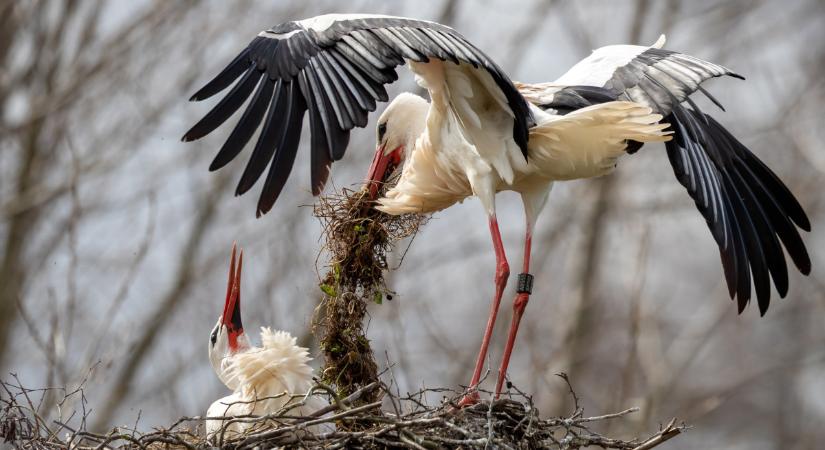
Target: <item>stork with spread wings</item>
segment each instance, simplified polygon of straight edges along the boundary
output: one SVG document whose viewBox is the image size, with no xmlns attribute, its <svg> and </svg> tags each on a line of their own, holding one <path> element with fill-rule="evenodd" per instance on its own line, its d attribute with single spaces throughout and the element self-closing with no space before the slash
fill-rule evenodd
<svg viewBox="0 0 825 450">
<path fill-rule="evenodd" d="M 343 158 L 352 128 L 366 126 L 369 112 L 388 98 L 384 85 L 397 80 L 396 68 L 406 63 L 429 94 L 429 101 L 411 94 L 398 95 L 378 118 L 376 151 L 368 175 L 370 195 L 377 196 L 378 186 L 400 170 L 398 180 L 375 205 L 389 214 L 437 212 L 473 195 L 479 198 L 487 214 L 496 257 L 495 292 L 482 344 L 464 404 L 473 404 L 509 269 L 496 218 L 495 196 L 498 191 L 511 190 L 521 194 L 526 216 L 524 260 L 518 283 L 513 316 L 495 393 L 501 392 L 516 334 L 532 288 L 533 277 L 529 272 L 532 231 L 554 182 L 610 174 L 623 154 L 636 152 L 646 142 L 664 142 L 677 180 L 688 189 L 719 247 L 727 285 L 741 312 L 750 300 L 752 280 L 761 313 L 769 308 L 771 278 L 780 296 L 788 292 L 788 272 L 783 247 L 802 274 L 810 273 L 810 258 L 797 229 L 811 230 L 807 215 L 785 184 L 741 142 L 689 98 L 698 89 L 719 105 L 700 85 L 705 81 L 718 76 L 742 77 L 721 66 L 662 48 L 664 38 L 652 46 L 616 45 L 598 49 L 554 82 L 534 85 L 514 83 L 490 58 L 450 27 L 427 21 L 379 15 L 330 15 L 286 23 L 260 33 L 227 67 L 191 98 L 204 100 L 232 86 L 214 108 L 183 137 L 186 141 L 201 138 L 216 129 L 248 101 L 246 108 L 209 169 L 222 168 L 242 151 L 258 128 L 262 128 L 235 193 L 245 194 L 268 168 L 256 211 L 262 215 L 272 208 L 291 171 L 299 145 L 304 115 L 309 115 L 312 193 L 322 192 L 332 162 Z"/>
</svg>

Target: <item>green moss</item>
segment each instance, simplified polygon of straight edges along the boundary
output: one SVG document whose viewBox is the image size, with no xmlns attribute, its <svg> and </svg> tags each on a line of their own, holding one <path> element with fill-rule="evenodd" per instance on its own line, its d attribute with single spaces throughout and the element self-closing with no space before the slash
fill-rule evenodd
<svg viewBox="0 0 825 450">
<path fill-rule="evenodd" d="M 319 286 L 322 292 L 331 297 L 336 297 L 337 293 L 334 287 L 328 284 L 322 284 Z"/>
<path fill-rule="evenodd" d="M 314 323 L 324 355 L 325 362 L 321 378 L 325 382 L 333 385 L 343 395 L 347 395 L 377 379 L 377 367 L 364 329 L 368 304 L 382 304 L 384 295 L 388 290 L 384 281 L 384 271 L 388 268 L 387 255 L 397 240 L 413 235 L 423 221 L 421 216 L 389 216 L 374 209 L 372 201 L 367 198 L 364 191 L 359 192 L 346 190 L 342 193 L 321 197 L 315 206 L 314 213 L 321 221 L 324 230 L 325 250 L 330 256 L 329 268 L 319 286 L 324 295 L 316 312 Z M 363 402 L 373 401 L 373 398 L 362 398 Z"/>
</svg>

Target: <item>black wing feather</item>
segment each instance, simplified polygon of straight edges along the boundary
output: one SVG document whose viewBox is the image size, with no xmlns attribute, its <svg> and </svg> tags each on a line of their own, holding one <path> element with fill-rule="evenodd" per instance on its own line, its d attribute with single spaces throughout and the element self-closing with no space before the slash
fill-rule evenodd
<svg viewBox="0 0 825 450">
<path fill-rule="evenodd" d="M 324 127 L 325 139 L 328 145 L 329 156 L 334 161 L 338 160 L 343 157 L 348 141 L 348 131 L 343 130 L 336 125 L 335 120 L 335 112 L 330 99 L 324 93 L 322 84 L 315 70 L 305 70 L 308 76 L 308 85 L 315 99 L 315 104 L 318 109 L 319 114 Z"/>
<path fill-rule="evenodd" d="M 307 79 L 307 74 L 305 71 L 299 78 L 299 84 L 304 97 L 307 101 L 309 116 L 311 140 L 311 183 L 313 195 L 318 195 L 323 189 L 327 180 L 332 161 L 328 151 L 328 147 L 322 118 L 315 103 L 315 97 L 311 94 Z"/>
<path fill-rule="evenodd" d="M 349 61 L 339 52 L 337 48 L 333 48 L 328 52 L 332 58 L 346 73 L 350 81 L 355 85 L 359 86 L 358 90 L 364 93 L 366 104 L 363 108 L 366 111 L 373 111 L 376 106 L 376 100 L 385 102 L 388 97 L 383 84 L 376 82 L 366 75 Z"/>
<path fill-rule="evenodd" d="M 216 170 L 224 166 L 234 158 L 249 141 L 259 126 L 265 114 L 274 89 L 274 84 L 265 79 L 260 82 L 258 87 L 242 117 L 214 159 L 209 168 L 210 172 Z"/>
<path fill-rule="evenodd" d="M 311 136 L 312 194 L 318 194 L 326 182 L 331 162 L 343 157 L 348 143 L 350 130 L 367 124 L 369 112 L 374 111 L 377 101 L 387 101 L 385 85 L 398 79 L 396 68 L 408 59 L 421 62 L 434 58 L 457 63 L 464 62 L 488 71 L 504 94 L 515 117 L 513 136 L 526 158 L 528 129 L 534 124 L 528 105 L 502 70 L 483 53 L 450 28 L 435 23 L 403 18 L 350 16 L 331 20 L 325 27 L 317 23 L 327 23 L 324 17 L 304 22 L 287 22 L 260 34 L 213 79 L 192 96 L 191 100 L 201 100 L 212 96 L 235 83 L 229 93 L 183 137 L 186 141 L 200 138 L 214 130 L 230 117 L 252 95 L 252 100 L 210 167 L 213 171 L 227 164 L 239 154 L 263 121 L 263 128 L 237 188 L 237 193 L 242 194 L 252 187 L 271 163 L 258 204 L 258 215 L 267 212 L 275 202 L 291 170 L 300 139 L 302 117 L 308 110 Z"/>
<path fill-rule="evenodd" d="M 325 97 L 330 100 L 330 104 L 335 114 L 339 128 L 345 130 L 353 129 L 354 124 L 347 111 L 345 100 L 333 84 L 332 77 L 327 72 L 320 61 L 320 57 L 311 61 L 309 66 L 313 72 L 317 75 L 317 79 Z"/>
<path fill-rule="evenodd" d="M 788 279 L 787 266 L 776 232 L 771 226 L 770 222 L 764 210 L 758 201 L 749 180 L 746 180 L 738 167 L 730 173 L 737 178 L 737 182 L 742 186 L 740 193 L 745 192 L 743 198 L 749 214 L 753 219 L 757 234 L 760 238 L 762 251 L 770 274 L 778 293 L 783 297 L 787 294 L 788 286 Z M 766 282 L 764 296 L 756 295 L 759 300 L 760 311 L 764 312 L 767 308 L 770 291 L 769 286 Z"/>
<path fill-rule="evenodd" d="M 755 181 L 754 185 L 759 185 L 755 190 L 758 203 L 764 208 L 769 221 L 774 228 L 783 246 L 800 272 L 806 275 L 810 273 L 811 267 L 811 261 L 801 237 L 796 228 L 788 216 L 782 209 L 782 205 L 777 201 L 774 193 L 766 187 L 761 178 L 751 171 L 746 162 L 739 160 L 740 171 L 746 171 L 750 179 Z"/>
<path fill-rule="evenodd" d="M 417 30 L 417 29 L 405 27 L 398 30 L 406 37 L 407 37 L 413 47 L 419 49 L 425 55 L 430 55 L 433 57 L 438 58 L 439 48 L 428 38 Z"/>
<path fill-rule="evenodd" d="M 250 68 L 228 94 L 208 113 L 185 134 L 183 140 L 190 141 L 201 138 L 213 131 L 222 124 L 233 114 L 238 110 L 251 94 L 262 74 L 253 68 Z"/>
<path fill-rule="evenodd" d="M 345 110 L 350 123 L 353 124 L 349 128 L 366 126 L 368 119 L 367 112 L 363 110 L 363 100 L 359 99 L 361 92 L 350 83 L 346 83 L 347 76 L 335 66 L 334 60 L 329 56 L 324 53 L 320 53 L 317 58 L 323 68 L 325 74 L 334 87 L 335 96 L 341 101 Z"/>
<path fill-rule="evenodd" d="M 794 223 L 798 219 L 797 226 L 808 223 L 806 215 L 785 185 L 749 150 L 709 115 L 676 103 L 670 116 L 663 120 L 674 124 L 674 139 L 665 145 L 676 177 L 694 199 L 699 210 L 705 218 L 720 248 L 721 258 L 731 296 L 737 298 L 740 312 L 750 300 L 752 276 L 760 312 L 764 314 L 768 309 L 770 298 L 770 280 L 772 279 L 780 297 L 785 297 L 788 289 L 788 270 L 782 245 L 803 275 L 810 272 L 810 258 Z M 704 188 L 712 188 L 716 183 L 720 183 L 720 208 L 715 216 Z M 703 170 L 699 164 L 705 154 L 713 166 L 711 171 Z"/>
<path fill-rule="evenodd" d="M 358 118 L 357 126 L 361 127 L 365 126 L 368 116 L 368 111 L 370 107 L 374 107 L 374 100 L 363 86 L 351 78 L 354 76 L 338 63 L 334 56 L 326 53 L 320 53 L 319 58 L 326 65 L 329 72 L 334 72 L 338 84 L 338 90 L 346 92 L 350 96 L 357 102 L 357 107 L 353 107 L 350 111 L 350 115 Z"/>
<path fill-rule="evenodd" d="M 230 85 L 249 68 L 248 58 L 251 51 L 251 47 L 248 47 L 234 58 L 221 72 L 194 94 L 190 97 L 190 101 L 198 101 L 206 99 L 225 89 Z"/>
<path fill-rule="evenodd" d="M 688 96 L 699 90 L 721 109 L 719 101 L 699 85 L 707 79 L 725 75 L 739 78 L 743 77 L 721 66 L 667 50 L 651 48 L 642 52 L 625 65 L 617 68 L 604 86 L 566 86 L 543 97 L 540 108 L 563 114 L 591 105 L 616 100 L 631 100 L 650 106 L 654 111 L 665 115 L 663 121 L 671 124 L 674 133 L 672 140 L 666 143 L 667 154 L 676 178 L 686 189 L 705 219 L 718 246 L 728 290 L 742 312 L 751 299 L 751 280 L 761 315 L 767 311 L 770 299 L 770 283 L 772 279 L 780 298 L 788 292 L 788 267 L 782 247 L 802 274 L 809 274 L 811 267 L 810 258 L 797 228 L 810 231 L 810 222 L 802 207 L 787 187 L 768 167 L 712 117 L 702 112 Z M 628 153 L 639 149 L 641 143 L 629 142 Z"/>
<path fill-rule="evenodd" d="M 265 182 L 258 204 L 256 213 L 258 217 L 271 209 L 285 184 L 292 169 L 300 139 L 300 134 L 289 131 L 300 128 L 306 108 L 306 104 L 303 97 L 300 93 L 296 82 L 292 81 L 285 84 L 287 110 L 283 113 L 286 118 L 277 149 Z"/>
<path fill-rule="evenodd" d="M 441 52 L 444 55 L 442 59 L 446 61 L 450 61 L 456 64 L 460 62 L 458 56 L 461 53 L 452 49 L 445 39 L 443 39 L 436 30 L 428 29 L 422 29 L 421 31 L 426 35 Z"/>
<path fill-rule="evenodd" d="M 236 195 L 242 195 L 251 188 L 266 168 L 276 150 L 276 144 L 281 136 L 286 130 L 286 122 L 280 119 L 285 116 L 289 107 L 285 83 L 280 79 L 276 85 L 274 95 L 271 99 L 271 103 L 265 120 L 265 124 L 236 189 Z"/>
<path fill-rule="evenodd" d="M 734 216 L 739 226 L 741 237 L 747 253 L 746 257 L 750 267 L 757 297 L 760 305 L 760 312 L 764 313 L 762 305 L 770 295 L 769 275 L 767 268 L 767 262 L 761 244 L 761 238 L 756 229 L 753 218 L 749 213 L 743 201 L 745 186 L 737 186 L 737 180 L 733 180 L 733 173 L 722 173 L 726 184 L 730 189 L 729 202 L 733 206 Z M 746 266 L 739 269 L 745 271 L 749 270 Z"/>
</svg>

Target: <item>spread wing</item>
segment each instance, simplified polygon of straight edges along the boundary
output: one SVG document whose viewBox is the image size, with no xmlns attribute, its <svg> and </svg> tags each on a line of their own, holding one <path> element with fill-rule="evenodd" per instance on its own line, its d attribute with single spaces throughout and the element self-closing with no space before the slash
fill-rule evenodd
<svg viewBox="0 0 825 450">
<path fill-rule="evenodd" d="M 298 148 L 304 114 L 309 114 L 312 193 L 316 195 L 321 192 L 328 177 L 331 163 L 343 157 L 347 147 L 350 129 L 367 125 L 368 113 L 375 110 L 377 101 L 387 101 L 385 85 L 398 79 L 395 69 L 406 61 L 427 62 L 431 58 L 457 63 L 465 63 L 487 71 L 503 94 L 514 116 L 513 137 L 526 158 L 528 129 L 533 122 L 527 104 L 505 74 L 491 59 L 451 28 L 432 22 L 397 17 L 373 15 L 333 14 L 279 25 L 261 33 L 213 79 L 192 96 L 191 100 L 206 99 L 233 85 L 216 106 L 184 135 L 183 140 L 188 141 L 203 137 L 221 125 L 250 99 L 242 115 L 210 166 L 210 170 L 220 169 L 239 154 L 262 124 L 262 129 L 236 190 L 237 196 L 249 190 L 269 167 L 257 207 L 257 215 L 267 213 L 273 206 L 291 171 Z"/>
<path fill-rule="evenodd" d="M 810 232 L 810 223 L 801 205 L 781 180 L 743 144 L 714 119 L 700 110 L 688 96 L 699 90 L 721 109 L 722 105 L 700 85 L 710 78 L 722 76 L 742 77 L 726 68 L 700 59 L 660 48 L 664 38 L 652 47 L 623 45 L 604 47 L 595 51 L 553 83 L 538 85 L 517 85 L 529 101 L 550 112 L 562 114 L 590 105 L 613 100 L 630 100 L 644 104 L 664 116 L 662 121 L 672 124 L 674 139 L 665 144 L 676 177 L 696 203 L 720 249 L 723 268 L 731 297 L 737 298 L 740 313 L 751 299 L 751 275 L 761 314 L 770 306 L 770 278 L 782 298 L 788 291 L 788 271 L 782 246 L 803 275 L 810 273 L 811 261 L 797 228 Z M 632 142 L 627 151 L 635 152 L 642 144 Z"/>
</svg>

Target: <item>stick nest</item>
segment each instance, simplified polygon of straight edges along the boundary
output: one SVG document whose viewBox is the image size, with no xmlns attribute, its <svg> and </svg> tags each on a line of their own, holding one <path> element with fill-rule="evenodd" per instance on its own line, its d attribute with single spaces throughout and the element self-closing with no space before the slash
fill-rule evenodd
<svg viewBox="0 0 825 450">
<path fill-rule="evenodd" d="M 261 417 L 226 418 L 233 421 L 255 422 L 254 431 L 211 442 L 203 437 L 203 417 L 183 417 L 168 427 L 155 427 L 149 432 L 138 431 L 139 425 L 117 427 L 102 434 L 85 429 L 89 418 L 82 387 L 72 392 L 54 388 L 34 390 L 24 388 L 17 382 L 3 382 L 0 398 L 0 442 L 10 443 L 14 448 L 35 449 L 57 448 L 90 449 L 204 449 L 217 447 L 231 449 L 276 448 L 336 449 L 341 448 L 370 449 L 400 448 L 413 449 L 557 449 L 571 450 L 595 447 L 628 450 L 649 450 L 682 433 L 686 427 L 672 420 L 647 438 L 626 440 L 606 436 L 592 430 L 609 422 L 622 421 L 624 417 L 638 410 L 634 408 L 610 414 L 587 417 L 577 404 L 573 413 L 565 417 L 542 418 L 530 397 L 514 389 L 511 398 L 482 403 L 457 411 L 454 406 L 461 393 L 448 390 L 424 390 L 403 396 L 394 391 L 392 383 L 372 382 L 343 399 L 330 387 L 319 384 L 313 389 L 329 396 L 329 406 L 303 417 L 295 417 L 295 409 L 302 404 L 302 397 L 295 397 L 293 402 L 281 410 Z M 41 414 L 42 399 L 57 392 L 59 410 L 65 416 L 49 419 Z M 440 397 L 444 399 L 438 406 L 427 405 L 427 398 Z M 361 402 L 367 395 L 378 399 L 367 403 Z"/>
<path fill-rule="evenodd" d="M 426 221 L 427 216 L 417 214 L 389 215 L 375 209 L 365 190 L 344 190 L 319 198 L 312 211 L 322 224 L 324 244 L 322 251 L 328 254 L 327 272 L 321 279 L 320 286 L 323 296 L 315 314 L 314 329 L 325 359 L 321 377 L 323 382 L 336 386 L 340 395 L 347 395 L 377 380 L 377 369 L 370 343 L 365 334 L 366 307 L 371 303 L 382 303 L 384 298 L 392 299 L 393 292 L 386 285 L 384 275 L 388 268 L 387 257 L 398 241 L 413 236 Z M 364 401 L 374 400 L 368 397 Z"/>
</svg>

